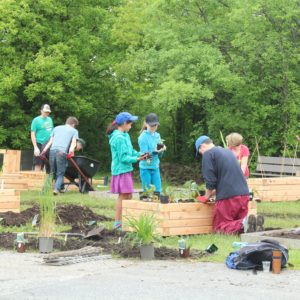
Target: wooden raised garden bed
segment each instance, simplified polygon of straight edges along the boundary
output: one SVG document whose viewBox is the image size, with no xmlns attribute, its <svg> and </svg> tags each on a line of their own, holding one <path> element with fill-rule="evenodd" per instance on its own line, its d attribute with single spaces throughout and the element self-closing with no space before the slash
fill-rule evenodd
<svg viewBox="0 0 300 300">
<path fill-rule="evenodd" d="M 249 187 L 253 190 L 254 196 L 258 198 L 262 201 L 294 201 L 300 199 L 300 177 L 296 177 L 287 177 L 265 178 L 254 178 L 248 179 L 248 183 Z"/>
<path fill-rule="evenodd" d="M 213 232 L 212 225 L 212 220 L 214 204 L 212 203 L 208 204 L 196 203 L 176 203 L 164 204 L 131 200 L 121 202 L 122 204 L 123 230 L 128 231 L 132 231 L 126 224 L 126 217 L 137 217 L 144 212 L 151 213 L 155 216 L 159 224 L 158 233 L 163 236 L 185 235 L 196 234 L 205 234 Z M 256 214 L 256 203 L 253 201 L 249 203 L 249 214 Z"/>
<path fill-rule="evenodd" d="M 0 212 L 5 212 L 9 211 L 16 212 L 20 212 L 20 191 L 19 191 L 12 189 L 0 189 Z"/>
</svg>

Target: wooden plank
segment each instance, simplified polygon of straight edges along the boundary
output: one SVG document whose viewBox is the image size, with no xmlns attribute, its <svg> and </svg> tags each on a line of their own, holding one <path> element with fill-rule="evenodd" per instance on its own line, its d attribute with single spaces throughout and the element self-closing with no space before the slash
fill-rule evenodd
<svg viewBox="0 0 300 300">
<path fill-rule="evenodd" d="M 21 155 L 21 151 L 19 150 L 6 150 L 6 153 L 4 154 L 3 163 L 3 173 L 15 173 L 20 171 L 20 165 Z"/>
<path fill-rule="evenodd" d="M 4 189 L 9 189 L 24 190 L 28 190 L 28 184 L 26 183 L 8 183 L 4 182 Z"/>
<path fill-rule="evenodd" d="M 289 185 L 300 184 L 300 177 L 294 177 L 288 176 L 290 177 L 274 178 L 251 178 L 247 181 L 249 186 L 264 185 L 279 185 L 277 184 L 284 185 Z"/>
<path fill-rule="evenodd" d="M 213 216 L 201 219 L 192 219 L 174 220 L 164 220 L 159 223 L 162 228 L 171 227 L 173 228 L 178 227 L 191 227 L 208 226 L 212 226 L 212 217 Z"/>
<path fill-rule="evenodd" d="M 153 211 L 159 210 L 159 209 L 162 204 L 158 203 L 148 202 L 139 201 L 135 200 L 125 200 L 123 201 L 122 202 L 122 207 L 126 208 L 141 209 Z"/>
<path fill-rule="evenodd" d="M 20 196 L 18 195 L 8 195 L 10 196 L 4 195 L 5 196 L 1 195 L 0 196 L 0 205 L 1 207 L 1 203 L 10 202 L 20 201 Z"/>
<path fill-rule="evenodd" d="M 172 228 L 168 228 L 166 231 L 164 228 L 163 232 L 163 236 L 183 235 L 198 234 L 203 234 L 212 233 L 213 231 L 213 227 L 211 226 L 201 226 L 199 227 L 184 227 Z"/>
<path fill-rule="evenodd" d="M 0 189 L 0 196 L 4 195 L 5 196 L 16 195 L 20 195 L 20 192 L 15 190 L 16 189 Z"/>
<path fill-rule="evenodd" d="M 267 185 L 258 186 L 254 188 L 253 189 L 254 193 L 256 191 L 290 191 L 300 191 L 300 184 L 299 186 L 295 184 L 296 185 L 283 185 L 279 184 L 281 185 L 271 185 L 267 186 Z"/>
<path fill-rule="evenodd" d="M 211 211 L 213 208 L 213 204 L 193 203 L 172 203 L 168 204 L 161 204 L 160 209 L 162 210 L 161 211 L 180 212 L 199 211 L 203 212 L 204 213 L 211 213 Z"/>
<path fill-rule="evenodd" d="M 285 165 L 296 166 L 300 166 L 300 159 L 298 158 L 280 157 L 259 156 L 258 156 L 258 158 L 257 163 L 264 164 Z"/>
<path fill-rule="evenodd" d="M 256 172 L 260 172 L 262 173 L 266 172 L 267 173 L 292 174 L 296 174 L 297 171 L 300 171 L 300 166 L 288 166 L 280 165 L 262 164 L 257 164 L 256 171 Z"/>
<path fill-rule="evenodd" d="M 0 212 L 5 212 L 12 211 L 10 212 L 20 213 L 20 209 L 15 208 L 7 209 L 3 209 L 5 208 L 1 209 L 0 207 Z"/>
<path fill-rule="evenodd" d="M 20 201 L 15 201 L 13 202 L 1 202 L 0 205 L 0 209 L 19 209 L 20 207 Z"/>
<path fill-rule="evenodd" d="M 201 212 L 202 211 L 198 212 L 196 211 L 194 212 L 170 212 L 170 220 L 174 220 L 191 219 L 201 219 L 206 218 L 211 215 L 212 215 L 212 211 L 211 210 L 210 214 Z"/>
</svg>

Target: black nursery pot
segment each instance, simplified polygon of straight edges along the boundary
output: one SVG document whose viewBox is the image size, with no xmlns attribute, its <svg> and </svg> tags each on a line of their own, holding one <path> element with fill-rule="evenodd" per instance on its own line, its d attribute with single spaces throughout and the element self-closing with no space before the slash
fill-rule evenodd
<svg viewBox="0 0 300 300">
<path fill-rule="evenodd" d="M 165 195 L 160 195 L 160 203 L 165 204 L 169 203 L 169 196 Z"/>
<path fill-rule="evenodd" d="M 139 192 L 139 199 L 141 200 L 149 198 L 146 196 L 146 194 L 145 196 L 143 192 Z"/>
</svg>

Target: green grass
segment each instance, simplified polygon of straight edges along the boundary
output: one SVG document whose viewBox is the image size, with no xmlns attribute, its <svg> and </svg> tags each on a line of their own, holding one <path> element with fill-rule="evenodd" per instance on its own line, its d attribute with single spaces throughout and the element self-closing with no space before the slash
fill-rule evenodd
<svg viewBox="0 0 300 300">
<path fill-rule="evenodd" d="M 281 202 L 269 203 L 258 203 L 258 213 L 265 215 L 265 227 L 271 227 L 292 228 L 300 225 L 300 202 Z M 214 244 L 218 247 L 218 251 L 213 254 L 201 259 L 201 261 L 219 262 L 223 263 L 227 255 L 235 250 L 232 246 L 232 243 L 240 240 L 239 236 L 231 235 L 209 234 L 207 235 L 198 235 L 190 236 L 189 239 L 192 244 L 192 249 L 205 250 L 210 244 Z M 70 191 L 56 197 L 57 204 L 69 204 L 84 205 L 92 209 L 95 213 L 103 215 L 114 218 L 114 211 L 115 201 L 110 199 L 105 199 L 93 198 L 85 194 L 81 194 L 76 191 Z M 23 210 L 38 202 L 39 196 L 38 192 L 29 191 L 21 193 L 21 209 Z M 290 261 L 295 267 L 295 269 L 300 269 L 300 250 L 289 250 Z M 31 224 L 27 224 L 26 226 L 15 228 L 0 227 L 0 232 L 9 231 L 13 232 L 32 231 L 37 231 L 37 229 L 32 228 Z M 163 238 L 161 244 L 164 246 L 172 247 L 177 249 L 179 237 L 171 237 Z M 55 229 L 58 232 L 67 230 L 67 226 L 59 226 Z M 105 224 L 108 228 L 112 227 L 113 222 L 105 222 Z"/>
</svg>

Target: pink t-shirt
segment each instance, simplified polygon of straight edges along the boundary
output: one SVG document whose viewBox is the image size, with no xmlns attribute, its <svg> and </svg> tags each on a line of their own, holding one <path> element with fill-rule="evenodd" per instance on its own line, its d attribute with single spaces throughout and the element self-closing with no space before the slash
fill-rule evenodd
<svg viewBox="0 0 300 300">
<path fill-rule="evenodd" d="M 247 146 L 246 146 L 242 144 L 240 148 L 240 152 L 238 154 L 235 150 L 234 147 L 229 147 L 229 149 L 233 152 L 240 164 L 241 166 L 241 161 L 243 157 L 248 157 L 250 156 L 250 152 Z M 249 176 L 249 171 L 248 166 L 247 164 L 245 171 L 244 176 L 248 178 Z"/>
</svg>

